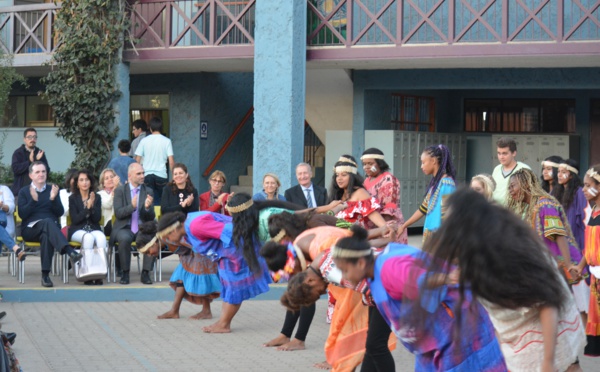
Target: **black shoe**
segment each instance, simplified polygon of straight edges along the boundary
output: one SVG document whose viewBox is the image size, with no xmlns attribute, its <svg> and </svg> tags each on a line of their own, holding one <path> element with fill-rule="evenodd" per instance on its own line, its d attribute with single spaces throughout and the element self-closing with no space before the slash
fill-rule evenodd
<svg viewBox="0 0 600 372">
<path fill-rule="evenodd" d="M 0 320 L 1 320 L 6 316 L 6 312 L 5 311 L 1 311 L 3 312 L 0 312 Z"/>
<path fill-rule="evenodd" d="M 149 284 L 147 285 L 153 284 L 153 283 L 149 276 L 149 272 L 145 270 L 143 270 L 141 276 L 141 282 L 144 284 Z"/>
<path fill-rule="evenodd" d="M 42 276 L 41 283 L 43 287 L 53 287 L 53 284 L 49 276 Z"/>
<path fill-rule="evenodd" d="M 23 248 L 19 248 L 15 253 L 17 256 L 18 261 L 24 261 L 26 258 L 26 253 L 24 249 Z"/>
<path fill-rule="evenodd" d="M 82 259 L 83 256 L 75 251 L 73 250 L 72 252 L 68 254 L 68 255 L 73 263 L 74 264 L 78 262 Z"/>
<path fill-rule="evenodd" d="M 117 270 L 117 275 L 118 277 L 122 277 L 123 275 L 123 271 L 120 269 Z"/>
<path fill-rule="evenodd" d="M 123 272 L 123 276 L 122 274 L 120 281 L 120 284 L 124 284 L 126 285 L 130 283 L 129 274 L 129 272 Z"/>
<path fill-rule="evenodd" d="M 4 334 L 8 342 L 12 345 L 13 345 L 16 339 L 16 333 L 6 333 Z"/>
<path fill-rule="evenodd" d="M 102 279 L 98 279 L 94 281 L 94 285 L 103 285 L 103 281 Z"/>
<path fill-rule="evenodd" d="M 87 280 L 89 281 L 84 281 L 84 284 L 90 286 L 90 285 L 94 285 L 94 281 L 92 280 Z"/>
</svg>

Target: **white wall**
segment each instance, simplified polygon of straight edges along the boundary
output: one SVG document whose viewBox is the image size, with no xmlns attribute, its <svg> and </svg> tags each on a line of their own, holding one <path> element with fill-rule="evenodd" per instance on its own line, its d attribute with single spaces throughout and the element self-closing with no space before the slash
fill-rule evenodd
<svg viewBox="0 0 600 372">
<path fill-rule="evenodd" d="M 36 128 L 38 135 L 37 146 L 46 152 L 46 155 L 51 171 L 58 171 L 63 172 L 68 169 L 75 156 L 74 148 L 62 139 L 56 136 L 57 128 Z M 1 159 L 2 163 L 10 165 L 12 160 L 12 155 L 15 150 L 23 144 L 23 132 L 25 128 L 2 128 L 0 131 L 0 140 L 3 132 L 8 134 L 3 145 L 4 158 Z"/>
</svg>

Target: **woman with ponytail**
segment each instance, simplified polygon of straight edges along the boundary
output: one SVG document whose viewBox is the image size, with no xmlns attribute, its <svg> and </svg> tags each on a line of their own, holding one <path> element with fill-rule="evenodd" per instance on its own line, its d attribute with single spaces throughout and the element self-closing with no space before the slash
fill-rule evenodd
<svg viewBox="0 0 600 372">
<path fill-rule="evenodd" d="M 448 196 L 456 190 L 455 179 L 456 172 L 453 165 L 451 153 L 445 145 L 440 144 L 432 146 L 426 148 L 421 155 L 421 168 L 424 174 L 433 176 L 427 188 L 424 201 L 419 208 L 398 230 L 398 234 L 402 234 L 404 230 L 425 216 L 425 221 L 423 233 L 423 242 L 427 241 L 433 232 L 437 230 L 440 226 L 445 212 L 445 207 L 444 203 Z"/>
</svg>

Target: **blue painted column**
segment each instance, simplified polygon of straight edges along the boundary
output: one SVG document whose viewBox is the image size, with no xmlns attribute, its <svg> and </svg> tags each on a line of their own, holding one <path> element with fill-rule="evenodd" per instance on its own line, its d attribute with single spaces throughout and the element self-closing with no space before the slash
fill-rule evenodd
<svg viewBox="0 0 600 372">
<path fill-rule="evenodd" d="M 118 156 L 119 154 L 117 146 L 119 141 L 123 139 L 129 139 L 130 107 L 130 79 L 129 64 L 122 62 L 115 66 L 115 72 L 118 88 L 121 93 L 121 95 L 115 107 L 115 120 L 114 124 L 119 128 L 118 134 L 113 143 L 113 149 L 112 153 L 113 157 Z"/>
<path fill-rule="evenodd" d="M 306 0 L 261 0 L 256 2 L 255 50 L 254 73 L 254 109 L 253 187 L 255 192 L 261 191 L 263 175 L 268 172 L 276 173 L 282 182 L 280 193 L 295 183 L 295 166 L 303 160 L 304 146 L 304 124 L 305 102 L 307 7 Z"/>
</svg>

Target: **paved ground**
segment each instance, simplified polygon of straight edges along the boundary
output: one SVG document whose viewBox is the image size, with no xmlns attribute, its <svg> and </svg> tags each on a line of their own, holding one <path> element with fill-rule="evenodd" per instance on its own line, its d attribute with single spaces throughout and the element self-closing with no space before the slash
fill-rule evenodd
<svg viewBox="0 0 600 372">
<path fill-rule="evenodd" d="M 210 324 L 210 320 L 190 321 L 185 318 L 198 312 L 201 308 L 184 302 L 179 320 L 157 320 L 155 316 L 170 309 L 173 292 L 166 283 L 177 263 L 176 257 L 166 258 L 163 267 L 163 282 L 147 286 L 139 283 L 139 274 L 132 275 L 132 284 L 128 286 L 110 283 L 100 287 L 89 287 L 76 282 L 72 276 L 69 284 L 62 284 L 58 277 L 53 277 L 55 288 L 43 289 L 40 284 L 39 258 L 29 257 L 26 262 L 26 284 L 18 284 L 16 279 L 6 274 L 6 266 L 0 276 L 0 291 L 4 296 L 4 301 L 0 303 L 0 310 L 9 313 L 2 323 L 2 331 L 17 332 L 17 340 L 14 347 L 24 371 L 218 371 L 234 370 L 255 371 L 315 371 L 313 364 L 324 360 L 323 345 L 327 336 L 328 326 L 325 321 L 325 301 L 317 301 L 317 312 L 307 340 L 307 350 L 295 352 L 280 352 L 270 348 L 262 347 L 262 343 L 276 336 L 282 324 L 285 312 L 277 301 L 283 290 L 283 285 L 273 285 L 269 293 L 244 303 L 233 324 L 233 334 L 211 335 L 202 333 L 201 327 Z M 393 353 L 398 371 L 414 371 L 414 358 L 400 346 Z M 582 366 L 585 371 L 600 371 L 600 362 L 591 358 L 581 357 Z M 215 301 L 212 306 L 214 318 L 219 316 L 221 301 Z M 417 246 L 419 238 L 411 237 L 411 242 Z M 0 259 L 0 266 L 6 264 L 6 257 Z"/>
</svg>

